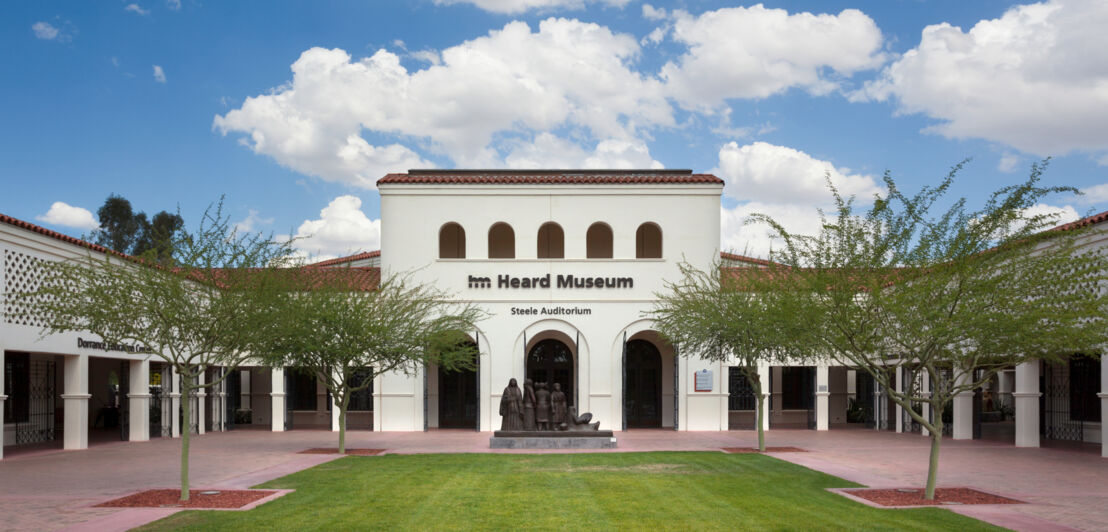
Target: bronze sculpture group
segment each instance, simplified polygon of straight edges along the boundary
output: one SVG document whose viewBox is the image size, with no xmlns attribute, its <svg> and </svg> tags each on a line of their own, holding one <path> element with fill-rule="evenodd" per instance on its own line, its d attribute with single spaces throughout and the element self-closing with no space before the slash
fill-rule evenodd
<svg viewBox="0 0 1108 532">
<path fill-rule="evenodd" d="M 568 431 L 595 431 L 600 426 L 598 422 L 590 423 L 592 416 L 589 412 L 577 417 L 575 407 L 567 407 L 567 398 L 558 383 L 553 383 L 553 391 L 548 391 L 545 383 L 541 382 L 535 385 L 531 379 L 526 379 L 522 392 L 515 378 L 511 378 L 501 398 L 500 411 L 502 418 L 502 431 L 549 431 L 553 430 Z"/>
</svg>

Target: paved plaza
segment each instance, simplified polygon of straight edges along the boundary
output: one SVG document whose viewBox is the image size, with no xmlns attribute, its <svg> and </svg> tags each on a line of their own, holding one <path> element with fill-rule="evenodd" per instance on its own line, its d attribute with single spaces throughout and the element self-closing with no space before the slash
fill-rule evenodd
<svg viewBox="0 0 1108 532">
<path fill-rule="evenodd" d="M 145 443 L 104 443 L 83 451 L 10 451 L 0 463 L 0 512 L 3 530 L 122 530 L 171 514 L 173 509 L 124 509 L 90 508 L 94 504 L 143 489 L 176 486 L 179 482 L 179 440 L 156 439 Z M 968 486 L 1030 502 L 1026 505 L 955 508 L 958 512 L 1020 530 L 1108 530 L 1108 460 L 1095 453 L 1053 448 L 1018 448 L 1006 443 L 946 440 L 943 444 L 939 486 Z M 808 453 L 779 453 L 774 456 L 874 487 L 922 486 L 926 476 L 928 441 L 924 436 L 844 429 L 831 431 L 773 430 L 767 432 L 767 445 L 801 447 Z M 191 477 L 193 488 L 244 488 L 331 460 L 334 456 L 296 454 L 310 447 L 335 447 L 336 435 L 325 431 L 293 431 L 284 433 L 248 430 L 193 437 Z M 389 453 L 488 452 L 489 433 L 444 430 L 424 433 L 387 433 L 351 432 L 347 439 L 350 447 L 384 448 Z M 674 450 L 714 450 L 755 445 L 757 434 L 751 431 L 711 432 L 684 432 L 647 430 L 618 433 L 619 449 L 607 452 Z"/>
</svg>

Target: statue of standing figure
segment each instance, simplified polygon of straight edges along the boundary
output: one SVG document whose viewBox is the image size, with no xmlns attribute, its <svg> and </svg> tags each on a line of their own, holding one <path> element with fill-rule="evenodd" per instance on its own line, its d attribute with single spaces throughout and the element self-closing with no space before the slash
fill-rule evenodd
<svg viewBox="0 0 1108 532">
<path fill-rule="evenodd" d="M 567 400 L 566 395 L 562 391 L 559 383 L 554 383 L 551 395 L 552 417 L 553 428 L 557 430 L 564 430 L 567 419 Z"/>
<path fill-rule="evenodd" d="M 523 430 L 523 397 L 515 379 L 511 378 L 507 387 L 504 390 L 501 400 L 499 412 L 502 417 L 502 425 L 501 430 L 506 431 L 518 431 Z"/>
<path fill-rule="evenodd" d="M 523 430 L 528 431 L 532 431 L 536 430 L 535 417 L 535 406 L 536 400 L 533 379 L 525 379 L 523 394 Z"/>
<path fill-rule="evenodd" d="M 535 415 L 536 429 L 541 431 L 546 430 L 551 430 L 550 423 L 550 403 L 551 393 L 546 390 L 546 384 L 542 382 L 538 382 L 535 394 Z"/>
</svg>

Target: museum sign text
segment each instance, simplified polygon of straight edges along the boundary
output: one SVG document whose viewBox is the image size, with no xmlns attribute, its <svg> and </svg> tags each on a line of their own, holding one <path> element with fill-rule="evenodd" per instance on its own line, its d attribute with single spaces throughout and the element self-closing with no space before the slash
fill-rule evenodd
<svg viewBox="0 0 1108 532">
<path fill-rule="evenodd" d="M 547 289 L 552 287 L 560 289 L 582 289 L 633 288 L 633 278 L 627 277 L 576 276 L 571 274 L 565 275 L 559 274 L 552 280 L 551 274 L 537 277 L 518 277 L 507 275 L 497 275 L 495 281 L 496 289 Z M 485 277 L 469 275 L 468 280 L 468 288 L 493 288 L 494 280 L 490 277 Z"/>
</svg>

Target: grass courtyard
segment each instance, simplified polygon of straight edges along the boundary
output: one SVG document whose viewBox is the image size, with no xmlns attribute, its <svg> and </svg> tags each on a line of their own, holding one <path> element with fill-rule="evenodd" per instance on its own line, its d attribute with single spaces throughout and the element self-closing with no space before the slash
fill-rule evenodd
<svg viewBox="0 0 1108 532">
<path fill-rule="evenodd" d="M 491 454 L 388 455 L 377 457 L 345 457 L 256 487 L 295 489 L 293 493 L 247 512 L 185 511 L 146 526 L 140 530 L 457 530 L 461 529 L 738 530 L 999 530 L 989 525 L 942 509 L 885 510 L 870 508 L 829 492 L 824 488 L 858 486 L 853 483 L 769 457 L 754 454 L 732 455 L 715 452 L 632 453 L 519 455 Z"/>
</svg>

